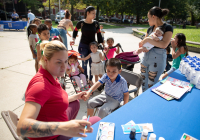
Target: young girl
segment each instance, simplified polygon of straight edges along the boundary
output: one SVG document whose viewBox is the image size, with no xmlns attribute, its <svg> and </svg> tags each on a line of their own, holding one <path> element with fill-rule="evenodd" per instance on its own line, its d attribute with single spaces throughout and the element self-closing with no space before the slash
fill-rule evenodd
<svg viewBox="0 0 200 140">
<path fill-rule="evenodd" d="M 32 53 L 33 59 L 35 59 L 35 68 L 37 74 L 38 68 L 37 53 L 35 49 L 36 44 L 38 41 L 38 36 L 36 35 L 37 29 L 37 25 L 35 24 L 30 24 L 27 29 L 28 35 L 28 37 L 30 49 Z"/>
<path fill-rule="evenodd" d="M 116 47 L 118 48 L 112 48 L 114 43 L 114 39 L 110 37 L 111 38 L 107 38 L 107 45 L 109 46 L 104 49 L 104 53 L 105 53 L 108 59 L 109 59 L 114 57 L 114 53 L 115 51 L 118 55 L 119 53 L 119 46 Z"/>
<path fill-rule="evenodd" d="M 103 56 L 102 55 L 98 50 L 97 52 L 98 46 L 99 45 L 95 42 L 92 42 L 90 44 L 89 43 L 90 49 L 92 53 L 90 53 L 87 57 L 83 58 L 77 58 L 80 60 L 88 60 L 91 56 L 92 62 L 91 67 L 91 71 L 92 75 L 95 75 L 95 82 L 99 81 L 98 80 L 98 77 L 100 77 L 101 79 L 102 75 L 103 73 L 104 75 L 104 69 L 102 61 L 106 58 Z"/>
<path fill-rule="evenodd" d="M 84 73 L 84 69 L 80 66 L 77 60 L 77 56 L 73 54 L 70 56 L 69 56 L 68 60 L 68 64 L 66 73 L 71 75 L 72 77 L 73 78 L 74 78 L 77 84 L 81 91 L 86 91 L 90 88 L 88 87 L 87 86 L 86 76 L 83 74 L 81 74 Z M 83 87 L 81 84 L 80 80 L 82 80 L 83 84 Z M 82 72 L 83 73 L 80 73 L 79 70 Z"/>
<path fill-rule="evenodd" d="M 163 79 L 173 72 L 177 69 L 179 68 L 180 62 L 182 58 L 188 55 L 188 49 L 186 45 L 186 38 L 184 34 L 180 33 L 179 33 L 177 34 L 176 34 L 174 38 L 171 42 L 172 48 L 172 56 L 173 60 L 171 68 L 168 72 L 163 75 L 162 79 Z"/>
</svg>

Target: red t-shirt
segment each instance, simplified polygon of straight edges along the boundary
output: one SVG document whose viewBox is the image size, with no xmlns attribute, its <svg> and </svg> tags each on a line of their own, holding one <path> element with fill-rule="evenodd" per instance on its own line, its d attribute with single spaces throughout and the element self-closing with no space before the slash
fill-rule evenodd
<svg viewBox="0 0 200 140">
<path fill-rule="evenodd" d="M 66 111 L 69 105 L 68 99 L 68 95 L 65 90 L 62 89 L 58 80 L 55 80 L 51 74 L 46 70 L 41 67 L 40 68 L 36 75 L 33 77 L 28 86 L 25 95 L 25 102 L 29 101 L 37 103 L 41 105 L 41 107 L 40 111 L 36 120 L 46 122 L 61 122 L 68 121 L 68 119 Z M 38 138 L 30 138 L 28 139 L 35 140 L 49 140 L 56 139 L 57 136 L 46 137 Z"/>
</svg>

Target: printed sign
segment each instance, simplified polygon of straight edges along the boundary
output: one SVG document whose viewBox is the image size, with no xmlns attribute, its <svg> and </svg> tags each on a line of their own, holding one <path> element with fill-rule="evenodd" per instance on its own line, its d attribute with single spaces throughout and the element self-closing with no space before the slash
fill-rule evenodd
<svg viewBox="0 0 200 140">
<path fill-rule="evenodd" d="M 4 24 L 0 24 L 0 31 L 3 31 L 4 29 Z"/>
<path fill-rule="evenodd" d="M 12 23 L 8 23 L 8 27 L 11 28 L 12 28 Z"/>
</svg>

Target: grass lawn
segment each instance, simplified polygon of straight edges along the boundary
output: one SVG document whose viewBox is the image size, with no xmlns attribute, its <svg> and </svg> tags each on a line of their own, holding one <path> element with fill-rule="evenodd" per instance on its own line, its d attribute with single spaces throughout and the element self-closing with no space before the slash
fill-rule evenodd
<svg viewBox="0 0 200 140">
<path fill-rule="evenodd" d="M 180 29 L 178 28 L 180 27 L 176 26 L 177 28 L 174 29 L 173 36 L 171 37 L 173 37 L 178 33 L 182 33 L 186 35 L 186 40 L 189 41 L 196 42 L 200 42 L 200 29 L 198 29 L 194 26 L 187 26 L 186 29 Z M 189 46 L 200 47 L 199 45 L 187 44 Z M 147 29 L 140 29 L 140 31 L 147 32 Z"/>
<path fill-rule="evenodd" d="M 98 23 L 103 24 L 104 28 L 105 29 L 118 28 L 125 28 L 123 26 L 119 26 L 111 25 L 104 24 L 100 22 Z M 57 28 L 58 24 L 55 23 L 55 21 L 52 21 L 52 26 L 53 28 Z M 74 29 L 78 21 L 72 21 L 73 23 Z M 68 31 L 72 31 L 70 27 L 68 30 Z M 44 23 L 44 20 L 42 20 L 42 23 Z"/>
</svg>

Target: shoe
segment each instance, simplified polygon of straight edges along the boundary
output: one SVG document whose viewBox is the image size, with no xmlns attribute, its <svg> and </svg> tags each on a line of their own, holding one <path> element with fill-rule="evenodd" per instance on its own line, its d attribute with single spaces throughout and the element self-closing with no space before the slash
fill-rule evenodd
<svg viewBox="0 0 200 140">
<path fill-rule="evenodd" d="M 87 92 L 89 89 L 89 85 L 85 85 L 84 87 Z"/>
<path fill-rule="evenodd" d="M 85 91 L 87 90 L 83 87 L 81 87 L 80 89 L 81 91 Z"/>
</svg>

